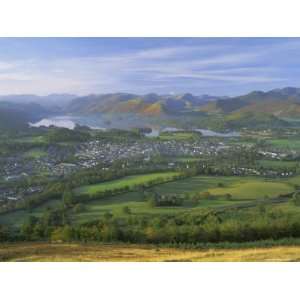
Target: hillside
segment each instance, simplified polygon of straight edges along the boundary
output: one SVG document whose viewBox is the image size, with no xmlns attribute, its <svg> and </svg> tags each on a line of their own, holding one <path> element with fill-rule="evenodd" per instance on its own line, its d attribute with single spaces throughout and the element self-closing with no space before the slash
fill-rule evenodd
<svg viewBox="0 0 300 300">
<path fill-rule="evenodd" d="M 48 111 L 39 105 L 37 104 L 18 104 L 7 102 L 0 102 L 0 130 L 3 129 L 7 130 L 10 129 L 22 129 L 27 127 L 28 122 L 32 122 L 37 120 L 42 117 L 48 114 Z"/>
<path fill-rule="evenodd" d="M 168 114 L 174 114 L 182 112 L 182 111 L 196 109 L 214 99 L 216 98 L 207 95 L 201 96 L 193 96 L 192 94 L 174 95 L 161 95 L 153 94 L 141 95 L 122 93 L 114 93 L 116 94 L 91 95 L 74 99 L 67 108 L 66 111 L 76 114 L 85 114 L 108 113 L 130 113 L 147 116 L 160 116 Z"/>
<path fill-rule="evenodd" d="M 243 113 L 247 112 L 256 113 L 262 113 L 276 116 L 281 117 L 300 117 L 300 88 L 294 88 L 288 87 L 281 89 L 275 89 L 267 92 L 257 91 L 252 92 L 248 94 L 242 96 L 225 99 L 220 99 L 208 104 L 200 108 L 200 110 L 205 112 L 212 113 L 221 113 L 225 114 L 236 113 Z"/>
</svg>

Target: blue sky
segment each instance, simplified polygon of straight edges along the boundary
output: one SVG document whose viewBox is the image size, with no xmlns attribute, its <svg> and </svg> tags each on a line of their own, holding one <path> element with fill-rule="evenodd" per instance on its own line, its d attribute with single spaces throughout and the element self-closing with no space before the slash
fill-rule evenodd
<svg viewBox="0 0 300 300">
<path fill-rule="evenodd" d="M 275 88 L 290 86 L 300 87 L 300 38 L 0 38 L 0 94 L 18 94 L 31 93 L 41 95 L 53 93 L 74 93 L 80 95 L 94 93 L 121 92 L 146 93 L 154 92 L 162 94 L 190 92 L 194 94 L 229 95 L 238 95 L 254 90 L 269 90 Z"/>
</svg>

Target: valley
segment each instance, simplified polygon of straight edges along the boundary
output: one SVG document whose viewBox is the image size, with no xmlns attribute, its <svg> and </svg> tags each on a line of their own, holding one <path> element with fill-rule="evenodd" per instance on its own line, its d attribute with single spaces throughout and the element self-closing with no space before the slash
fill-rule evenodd
<svg viewBox="0 0 300 300">
<path fill-rule="evenodd" d="M 161 96 L 152 94 L 142 96 L 122 93 L 76 97 L 66 96 L 66 101 L 59 108 L 27 103 L 0 102 L 0 112 L 15 118 L 21 114 L 20 122 L 8 122 L 0 128 L 0 241 L 6 245 L 0 252 L 4 260 L 52 260 L 51 253 L 57 251 L 57 260 L 122 260 L 131 255 L 134 260 L 156 261 L 181 260 L 201 261 L 208 260 L 299 260 L 295 255 L 300 235 L 300 150 L 299 143 L 300 135 L 295 108 L 298 104 L 299 89 L 287 89 L 250 94 L 236 98 L 222 98 L 194 96 L 190 94 Z M 256 101 L 276 102 L 283 113 L 274 110 L 262 113 Z M 101 253 L 108 246 L 120 251 L 112 257 Z M 60 253 L 60 247 L 76 251 L 68 257 Z M 292 117 L 283 108 L 283 99 L 288 99 L 285 105 L 291 105 Z M 260 248 L 254 253 L 246 247 L 251 243 Z M 35 247 L 41 250 L 41 256 L 34 256 L 31 251 Z M 9 256 L 7 251 L 13 251 L 17 256 Z M 291 255 L 282 255 L 282 249 Z M 140 255 L 144 247 L 149 250 Z M 275 247 L 265 248 L 268 243 Z M 87 251 L 86 256 L 82 256 L 82 251 Z M 49 246 L 49 253 L 45 250 Z"/>
</svg>

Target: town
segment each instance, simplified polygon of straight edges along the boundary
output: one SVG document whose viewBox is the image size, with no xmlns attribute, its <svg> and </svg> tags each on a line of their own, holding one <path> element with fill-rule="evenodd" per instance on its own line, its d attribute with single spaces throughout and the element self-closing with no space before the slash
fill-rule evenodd
<svg viewBox="0 0 300 300">
<path fill-rule="evenodd" d="M 11 202 L 23 200 L 30 195 L 42 192 L 45 187 L 45 182 L 58 180 L 69 176 L 81 170 L 100 167 L 103 172 L 109 172 L 113 164 L 119 161 L 123 161 L 121 168 L 130 169 L 132 164 L 138 161 L 142 164 L 160 158 L 158 166 L 167 170 L 188 169 L 196 165 L 203 170 L 209 168 L 213 170 L 218 174 L 224 173 L 239 176 L 246 176 L 287 177 L 295 175 L 297 171 L 296 164 L 288 168 L 275 168 L 271 166 L 265 166 L 256 162 L 262 160 L 279 161 L 297 161 L 300 152 L 293 149 L 284 149 L 265 144 L 252 139 L 250 143 L 245 137 L 205 137 L 200 134 L 185 132 L 186 136 L 172 132 L 164 132 L 160 137 L 151 137 L 140 136 L 128 139 L 111 139 L 95 138 L 84 141 L 76 141 L 68 144 L 62 143 L 39 144 L 34 143 L 30 146 L 26 143 L 18 150 L 9 152 L 1 156 L 0 183 L 0 201 L 2 208 L 9 207 Z M 117 134 L 122 136 L 122 130 Z M 247 135 L 252 137 L 252 132 Z M 263 131 L 260 135 L 266 135 Z"/>
</svg>

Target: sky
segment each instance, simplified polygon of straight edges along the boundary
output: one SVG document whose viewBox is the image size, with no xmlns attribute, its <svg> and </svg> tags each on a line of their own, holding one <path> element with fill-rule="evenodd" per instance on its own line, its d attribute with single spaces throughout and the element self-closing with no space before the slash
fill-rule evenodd
<svg viewBox="0 0 300 300">
<path fill-rule="evenodd" d="M 0 94 L 29 94 L 46 95 L 54 93 L 70 93 L 80 95 L 95 93 L 105 93 L 124 92 L 144 94 L 148 93 L 171 94 L 192 93 L 196 95 L 206 94 L 220 96 L 233 96 L 247 93 L 254 90 L 268 90 L 290 86 L 300 87 L 300 38 L 0 38 Z"/>
</svg>

